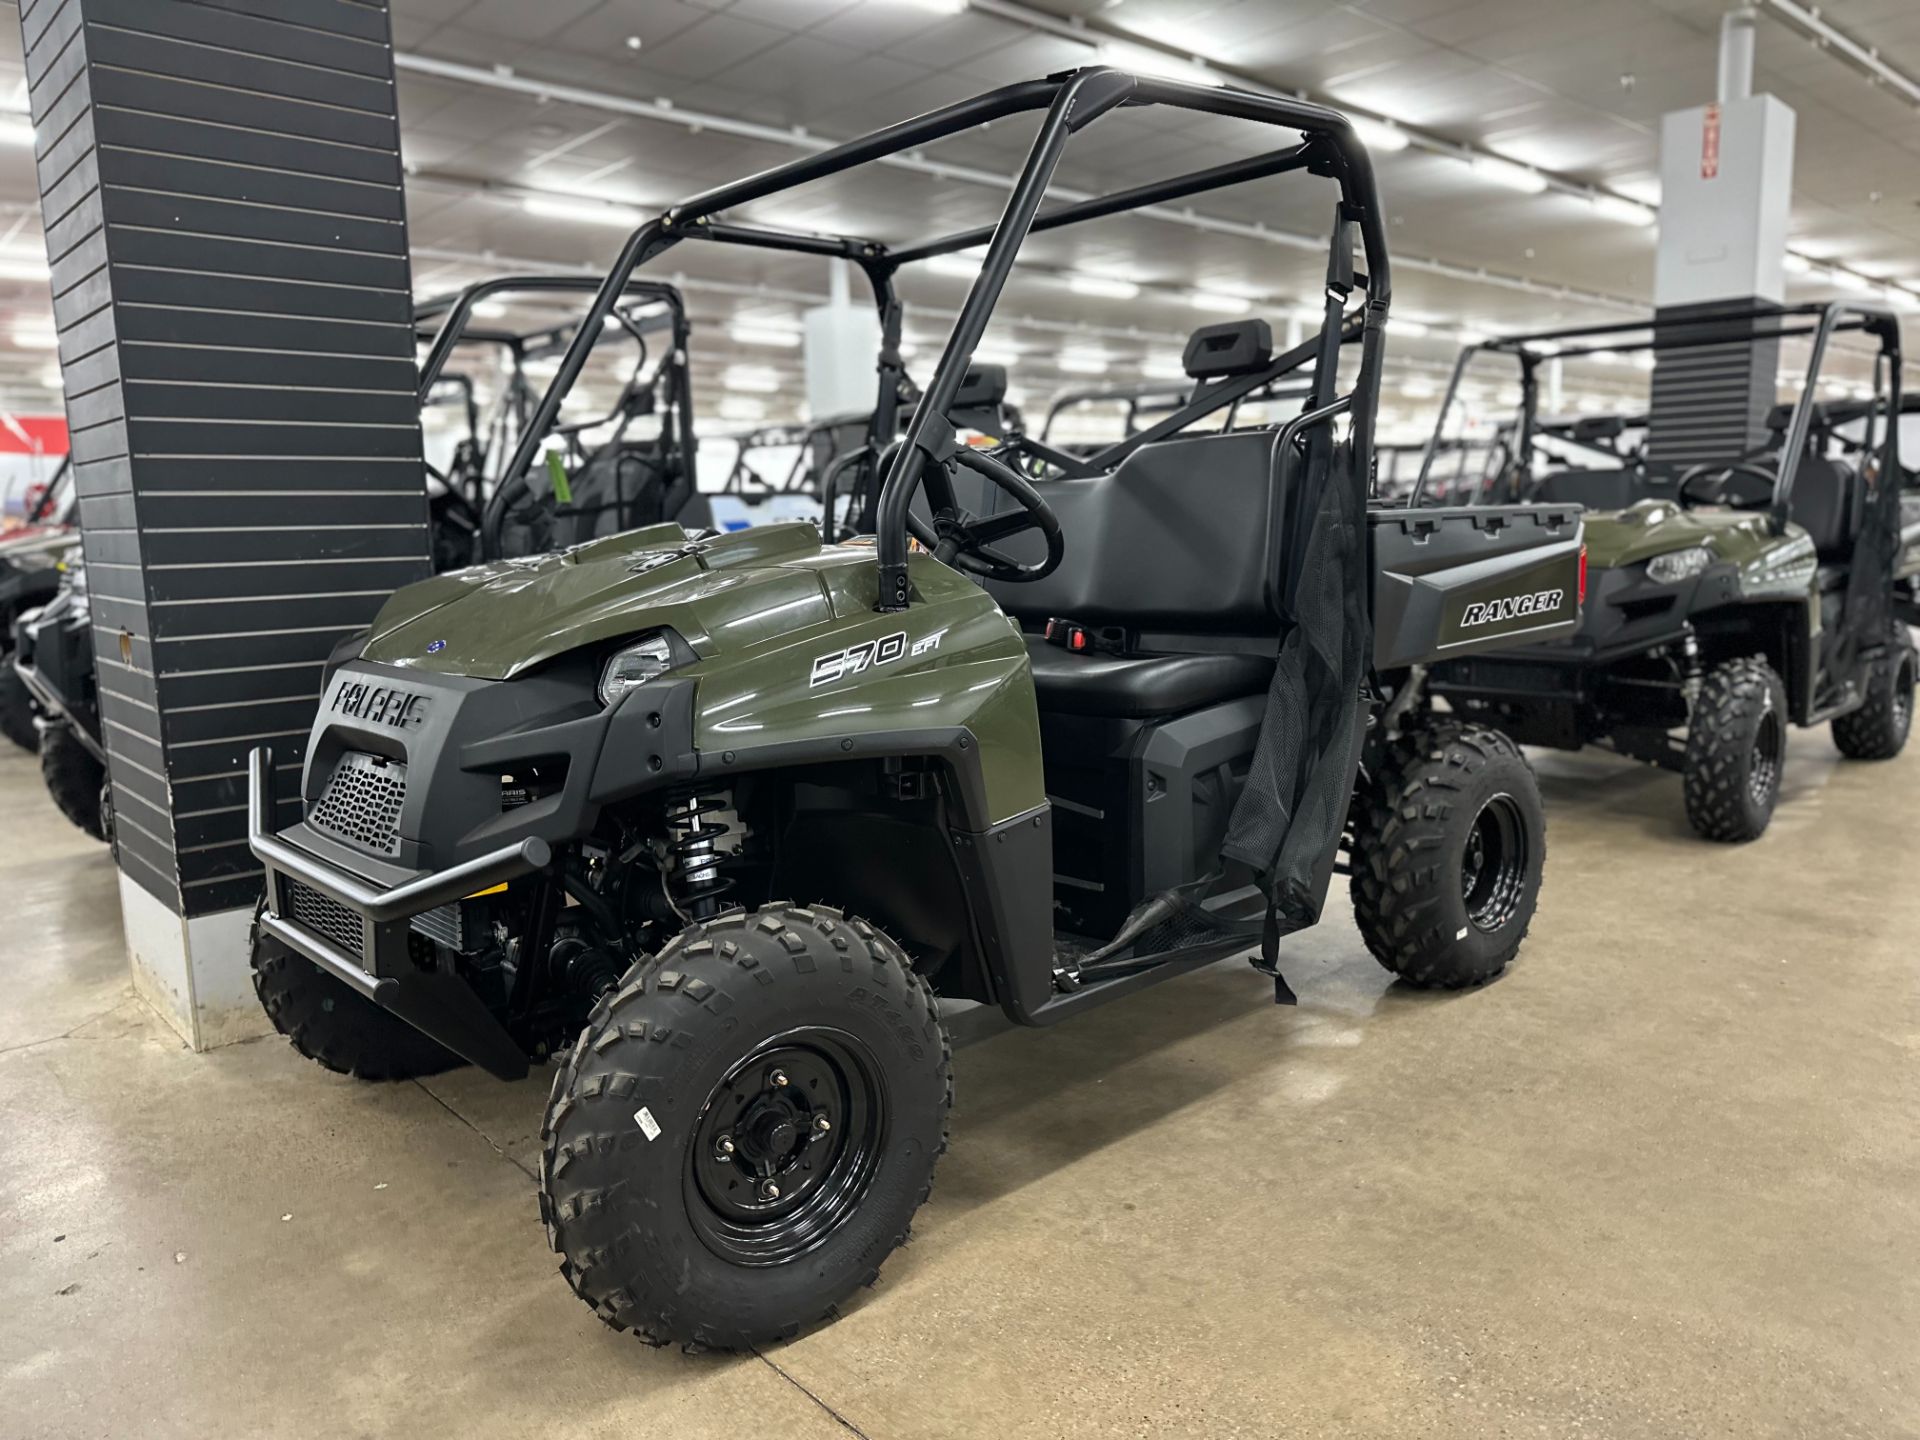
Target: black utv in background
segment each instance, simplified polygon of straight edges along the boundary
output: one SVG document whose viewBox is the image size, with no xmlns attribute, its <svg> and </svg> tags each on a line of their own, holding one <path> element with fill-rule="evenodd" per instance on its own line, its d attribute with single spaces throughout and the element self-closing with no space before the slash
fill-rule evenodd
<svg viewBox="0 0 1920 1440">
<path fill-rule="evenodd" d="M 49 603 L 20 617 L 13 626 L 14 655 L 9 669 L 39 708 L 37 744 L 43 776 L 52 799 L 67 818 L 96 839 L 111 841 L 112 808 L 102 733 L 89 600 L 80 548 L 74 545 L 61 565 L 61 586 Z"/>
<path fill-rule="evenodd" d="M 29 509 L 22 527 L 0 537 L 0 734 L 27 751 L 38 747 L 33 697 L 14 671 L 10 661 L 15 625 L 20 616 L 51 599 L 60 584 L 59 560 L 70 551 L 78 551 L 71 463 L 64 459 L 51 481 Z"/>
</svg>

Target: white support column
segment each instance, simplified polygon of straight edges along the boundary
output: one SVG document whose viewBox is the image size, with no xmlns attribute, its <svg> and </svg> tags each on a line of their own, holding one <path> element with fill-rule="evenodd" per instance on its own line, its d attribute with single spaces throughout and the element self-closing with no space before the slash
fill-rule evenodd
<svg viewBox="0 0 1920 1440">
<path fill-rule="evenodd" d="M 872 409 L 876 394 L 875 358 L 880 346 L 880 321 L 874 305 L 854 305 L 850 292 L 851 264 L 837 260 L 831 261 L 829 304 L 808 311 L 804 318 L 804 363 L 807 403 L 813 420 Z"/>
<path fill-rule="evenodd" d="M 1779 305 L 1784 297 L 1784 260 L 1790 215 L 1795 112 L 1773 96 L 1751 94 L 1754 34 L 1752 10 L 1744 5 L 1727 16 L 1722 32 L 1718 101 L 1664 116 L 1661 135 L 1661 203 L 1654 291 L 1657 322 L 1689 321 Z M 1779 341 L 1751 338 L 1759 321 L 1728 321 L 1725 344 L 1659 353 L 1653 377 L 1649 458 L 1678 465 L 1733 458 L 1764 438 L 1764 419 L 1774 400 Z"/>
</svg>

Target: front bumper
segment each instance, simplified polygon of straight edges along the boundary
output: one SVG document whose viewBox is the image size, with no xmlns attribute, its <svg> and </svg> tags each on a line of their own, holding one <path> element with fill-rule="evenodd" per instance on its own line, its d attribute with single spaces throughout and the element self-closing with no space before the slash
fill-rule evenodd
<svg viewBox="0 0 1920 1440">
<path fill-rule="evenodd" d="M 631 691 L 611 708 L 593 700 L 591 666 L 506 681 L 487 681 L 352 660 L 331 674 L 306 749 L 299 821 L 277 827 L 272 753 L 255 748 L 249 762 L 249 846 L 267 872 L 260 930 L 473 1062 L 508 1079 L 525 1073 L 525 1054 L 474 990 L 410 925 L 412 918 L 549 866 L 556 852 L 592 832 L 603 805 L 691 778 L 699 766 L 692 739 L 695 680 L 668 675 Z M 549 778 L 536 792 L 521 789 L 535 770 Z"/>
<path fill-rule="evenodd" d="M 413 958 L 409 922 L 414 916 L 545 867 L 551 860 L 551 848 L 540 838 L 526 838 L 440 871 L 401 872 L 399 867 L 380 866 L 377 878 L 367 875 L 370 857 L 345 860 L 342 847 L 303 823 L 273 834 L 272 750 L 258 746 L 249 756 L 248 836 L 250 848 L 266 869 L 265 901 L 258 921 L 261 931 L 470 1060 L 502 1078 L 517 1079 L 526 1073 L 525 1055 L 462 978 L 443 970 L 423 970 Z"/>
</svg>

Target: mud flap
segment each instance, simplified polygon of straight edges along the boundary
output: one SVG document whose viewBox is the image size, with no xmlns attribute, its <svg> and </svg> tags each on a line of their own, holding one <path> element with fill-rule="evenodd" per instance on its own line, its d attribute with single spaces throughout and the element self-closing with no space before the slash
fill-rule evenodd
<svg viewBox="0 0 1920 1440">
<path fill-rule="evenodd" d="M 1277 908 L 1270 899 L 1265 915 L 1260 953 L 1252 962 L 1254 968 L 1274 979 L 1275 1004 L 1293 1006 L 1298 1004 L 1298 998 L 1280 970 L 1278 960 L 1278 944 L 1280 937 Z"/>
</svg>

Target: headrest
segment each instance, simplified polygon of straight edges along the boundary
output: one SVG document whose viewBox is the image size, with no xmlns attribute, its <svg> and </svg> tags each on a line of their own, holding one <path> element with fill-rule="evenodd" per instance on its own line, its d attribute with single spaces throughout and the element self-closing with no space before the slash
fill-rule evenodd
<svg viewBox="0 0 1920 1440">
<path fill-rule="evenodd" d="M 1587 417 L 1575 421 L 1570 432 L 1571 438 L 1577 441 L 1587 441 L 1617 439 L 1625 433 L 1627 426 L 1625 417 L 1616 415 Z"/>
<path fill-rule="evenodd" d="M 1791 424 L 1796 405 L 1795 401 L 1775 405 L 1768 413 L 1766 423 L 1768 429 L 1783 436 Z M 1822 428 L 1826 422 L 1826 407 L 1815 402 L 1811 415 L 1810 434 Z"/>
<path fill-rule="evenodd" d="M 1273 352 L 1272 332 L 1267 322 L 1258 318 L 1204 326 L 1195 331 L 1185 347 L 1182 364 L 1186 374 L 1197 381 L 1254 373 L 1269 365 Z"/>
<path fill-rule="evenodd" d="M 1005 365 L 977 363 L 969 364 L 952 406 L 954 410 L 984 410 L 995 409 L 1004 401 L 1008 387 L 1007 371 Z"/>
</svg>

